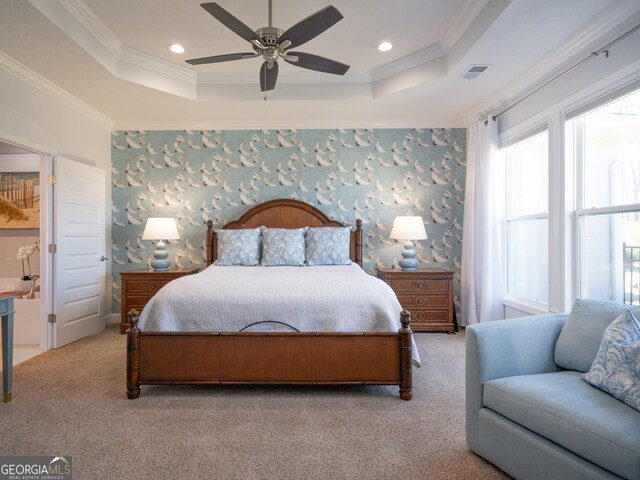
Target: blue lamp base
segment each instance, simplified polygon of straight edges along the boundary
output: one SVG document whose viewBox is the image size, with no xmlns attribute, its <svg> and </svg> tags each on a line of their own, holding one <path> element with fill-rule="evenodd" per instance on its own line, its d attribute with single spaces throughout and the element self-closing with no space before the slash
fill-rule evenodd
<svg viewBox="0 0 640 480">
<path fill-rule="evenodd" d="M 413 241 L 407 240 L 404 245 L 404 249 L 401 253 L 403 258 L 399 262 L 400 267 L 404 271 L 415 271 L 420 263 L 416 257 L 416 251 L 414 250 L 414 246 Z"/>
<path fill-rule="evenodd" d="M 166 245 L 163 241 L 159 241 L 156 245 L 156 249 L 153 253 L 153 259 L 151 259 L 150 264 L 154 271 L 160 272 L 169 270 L 171 263 L 168 258 L 168 254 L 166 250 Z"/>
</svg>

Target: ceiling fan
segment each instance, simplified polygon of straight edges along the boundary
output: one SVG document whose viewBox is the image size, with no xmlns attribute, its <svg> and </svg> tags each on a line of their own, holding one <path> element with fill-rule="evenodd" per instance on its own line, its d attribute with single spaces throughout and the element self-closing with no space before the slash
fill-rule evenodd
<svg viewBox="0 0 640 480">
<path fill-rule="evenodd" d="M 269 0 L 269 26 L 254 31 L 216 3 L 202 3 L 201 7 L 232 31 L 249 42 L 253 48 L 253 52 L 236 53 L 212 56 L 186 60 L 190 65 L 196 65 L 223 62 L 248 58 L 262 57 L 264 61 L 260 70 L 260 85 L 262 91 L 274 90 L 278 75 L 278 67 L 277 60 L 281 58 L 288 63 L 302 68 L 339 75 L 343 75 L 349 70 L 350 66 L 322 57 L 306 53 L 289 51 L 290 48 L 298 47 L 314 38 L 335 24 L 343 18 L 342 14 L 334 7 L 330 5 L 304 19 L 285 31 L 272 25 L 272 0 Z"/>
</svg>

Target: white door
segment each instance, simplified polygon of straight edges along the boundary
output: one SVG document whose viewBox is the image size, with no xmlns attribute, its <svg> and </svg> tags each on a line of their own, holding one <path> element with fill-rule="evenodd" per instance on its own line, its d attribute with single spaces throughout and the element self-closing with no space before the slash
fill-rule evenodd
<svg viewBox="0 0 640 480">
<path fill-rule="evenodd" d="M 54 189 L 54 241 L 57 251 L 53 256 L 54 262 L 54 309 L 55 317 L 53 347 L 57 348 L 84 337 L 103 330 L 105 326 L 104 295 L 105 269 L 105 174 L 102 170 L 57 156 L 54 163 L 54 171 L 56 178 Z"/>
</svg>

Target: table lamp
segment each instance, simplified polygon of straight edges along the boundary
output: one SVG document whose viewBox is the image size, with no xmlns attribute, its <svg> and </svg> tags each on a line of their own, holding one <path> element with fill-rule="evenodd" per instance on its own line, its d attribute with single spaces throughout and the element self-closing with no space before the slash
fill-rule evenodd
<svg viewBox="0 0 640 480">
<path fill-rule="evenodd" d="M 403 271 L 415 271 L 420 263 L 416 258 L 416 253 L 412 240 L 422 240 L 427 239 L 427 236 L 422 217 L 418 216 L 399 216 L 395 218 L 392 229 L 390 234 L 390 238 L 400 240 L 406 240 L 402 254 L 402 259 L 399 263 Z"/>
<path fill-rule="evenodd" d="M 153 258 L 150 263 L 154 271 L 167 271 L 171 265 L 164 240 L 176 240 L 180 238 L 176 223 L 174 218 L 148 218 L 143 234 L 142 240 L 159 240 L 156 244 L 156 249 L 153 253 Z"/>
</svg>

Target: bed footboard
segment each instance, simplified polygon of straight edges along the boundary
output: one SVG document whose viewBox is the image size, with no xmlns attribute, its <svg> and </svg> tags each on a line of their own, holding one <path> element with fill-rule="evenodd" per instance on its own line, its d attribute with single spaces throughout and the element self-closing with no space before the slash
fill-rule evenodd
<svg viewBox="0 0 640 480">
<path fill-rule="evenodd" d="M 227 383 L 274 384 L 309 384 L 318 385 L 349 384 L 372 385 L 399 385 L 401 399 L 408 400 L 412 399 L 412 342 L 409 312 L 402 312 L 401 318 L 402 328 L 397 332 L 369 332 L 347 333 L 319 332 L 287 333 L 273 332 L 143 332 L 138 329 L 139 313 L 133 310 L 129 315 L 130 328 L 127 332 L 127 396 L 131 399 L 138 398 L 142 384 L 223 384 Z"/>
</svg>

